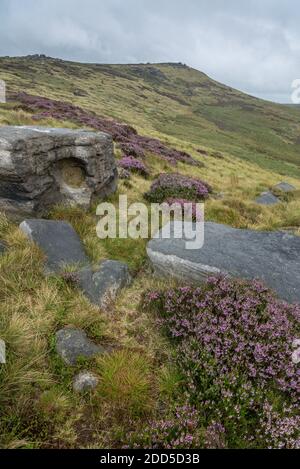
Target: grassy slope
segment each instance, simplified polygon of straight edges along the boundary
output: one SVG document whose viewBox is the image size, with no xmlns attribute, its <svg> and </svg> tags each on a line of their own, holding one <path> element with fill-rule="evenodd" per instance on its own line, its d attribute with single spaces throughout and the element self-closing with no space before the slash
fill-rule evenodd
<svg viewBox="0 0 300 469">
<path fill-rule="evenodd" d="M 6 341 L 8 349 L 8 365 L 0 369 L 0 447 L 113 447 L 125 441 L 129 430 L 143 427 L 146 419 L 168 408 L 179 387 L 180 378 L 170 364 L 170 351 L 149 317 L 137 309 L 144 287 L 160 286 L 146 265 L 145 241 L 119 240 L 99 241 L 96 235 L 94 212 L 85 213 L 80 210 L 56 207 L 50 215 L 54 219 L 68 219 L 79 233 L 91 258 L 96 261 L 106 258 L 126 260 L 136 277 L 132 286 L 122 293 L 109 317 L 90 305 L 82 296 L 60 278 L 43 278 L 41 254 L 26 241 L 15 225 L 0 216 L 0 238 L 5 240 L 9 247 L 8 253 L 0 258 L 0 336 Z M 0 59 L 0 76 L 7 81 L 9 90 L 20 90 L 61 99 L 132 124 L 144 133 L 156 135 L 206 163 L 203 169 L 180 164 L 176 169 L 182 173 L 202 177 L 213 185 L 215 192 L 224 192 L 224 199 L 209 201 L 206 205 L 206 218 L 240 227 L 259 229 L 275 229 L 279 227 L 292 227 L 300 233 L 300 202 L 298 197 L 277 207 L 259 207 L 251 202 L 257 194 L 282 179 L 281 172 L 293 176 L 284 178 L 299 187 L 300 163 L 297 159 L 297 145 L 290 143 L 296 140 L 299 129 L 296 110 L 256 100 L 211 81 L 205 75 L 187 68 L 170 65 L 155 66 L 155 73 L 145 66 L 86 66 L 49 60 Z M 93 339 L 109 346 L 115 351 L 111 360 L 82 363 L 77 368 L 90 368 L 101 376 L 101 386 L 91 397 L 77 397 L 72 391 L 72 377 L 75 372 L 64 367 L 53 351 L 55 330 L 66 325 L 83 327 Z M 34 124 L 31 116 L 10 104 L 0 106 L 0 124 Z M 152 182 L 135 175 L 130 184 L 120 181 L 119 194 L 127 193 L 131 201 L 139 201 Z M 176 170 L 156 157 L 149 155 L 147 161 L 153 176 L 159 172 Z M 201 157 L 196 151 L 197 147 L 221 151 L 225 158 Z M 68 122 L 45 120 L 42 125 L 75 126 Z M 75 89 L 87 89 L 88 97 L 74 97 Z M 169 76 L 167 81 L 159 72 Z M 117 193 L 111 200 L 117 201 Z"/>
<path fill-rule="evenodd" d="M 142 132 L 147 134 L 158 133 L 174 137 L 182 141 L 227 152 L 234 156 L 256 163 L 262 167 L 292 176 L 300 176 L 299 138 L 300 134 L 299 108 L 270 103 L 254 98 L 212 80 L 204 74 L 191 68 L 176 64 L 140 65 L 102 65 L 80 64 L 51 59 L 15 58 L 0 58 L 0 77 L 7 81 L 8 91 L 23 90 L 27 92 L 70 101 L 100 114 L 116 118 L 134 125 Z M 84 91 L 87 95 L 82 97 L 73 95 L 76 90 Z"/>
</svg>

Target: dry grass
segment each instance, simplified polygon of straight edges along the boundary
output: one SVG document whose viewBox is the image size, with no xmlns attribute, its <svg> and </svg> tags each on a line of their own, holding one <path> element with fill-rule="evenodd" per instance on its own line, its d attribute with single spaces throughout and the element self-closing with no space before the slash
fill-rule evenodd
<svg viewBox="0 0 300 469">
<path fill-rule="evenodd" d="M 153 276 L 148 266 L 144 240 L 111 240 L 101 241 L 97 238 L 95 208 L 87 213 L 80 209 L 59 206 L 50 211 L 49 218 L 70 221 L 80 236 L 91 259 L 95 262 L 108 258 L 126 261 L 135 277 L 132 286 L 122 292 L 112 310 L 106 315 L 87 301 L 82 295 L 59 277 L 45 278 L 43 274 L 43 254 L 34 246 L 29 244 L 17 227 L 0 214 L 0 239 L 6 242 L 8 250 L 0 259 L 0 335 L 7 343 L 7 364 L 0 367 L 0 446 L 8 448 L 29 447 L 112 447 L 117 445 L 120 435 L 126 435 L 129 418 L 139 419 L 155 411 L 162 401 L 171 401 L 179 386 L 181 378 L 172 366 L 171 351 L 149 315 L 138 309 L 144 289 L 159 287 L 164 285 Z M 205 179 L 213 186 L 215 195 L 222 193 L 222 198 L 208 200 L 206 204 L 206 219 L 229 224 L 236 227 L 268 230 L 291 229 L 300 235 L 300 197 L 298 192 L 292 199 L 273 207 L 262 207 L 253 203 L 255 197 L 283 179 L 300 189 L 299 178 L 283 177 L 278 173 L 265 170 L 253 163 L 233 157 L 230 153 L 224 152 L 224 159 L 199 156 L 196 145 L 168 136 L 169 144 L 189 152 L 205 164 L 205 168 L 193 168 L 181 163 L 176 169 L 151 154 L 146 159 L 151 171 L 151 179 L 146 180 L 136 174 L 129 183 L 120 180 L 119 192 L 109 199 L 117 205 L 119 194 L 127 193 L 129 203 L 142 200 L 156 174 L 168 171 L 179 171 L 184 174 Z M 103 359 L 81 364 L 99 374 L 100 384 L 96 392 L 87 397 L 76 396 L 72 391 L 72 379 L 77 370 L 65 367 L 55 354 L 54 333 L 66 324 L 85 329 L 92 339 L 111 348 L 114 352 Z M 26 113 L 12 109 L 8 105 L 0 110 L 0 125 L 33 124 L 31 116 Z M 42 123 L 53 126 L 73 126 L 69 124 L 51 120 Z M 202 147 L 210 154 L 215 150 L 207 145 Z M 148 133 L 160 137 L 157 131 L 150 129 Z"/>
</svg>

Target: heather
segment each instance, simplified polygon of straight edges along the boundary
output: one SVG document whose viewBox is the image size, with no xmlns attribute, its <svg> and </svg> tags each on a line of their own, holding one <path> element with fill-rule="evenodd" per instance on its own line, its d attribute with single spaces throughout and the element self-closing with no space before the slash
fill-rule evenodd
<svg viewBox="0 0 300 469">
<path fill-rule="evenodd" d="M 0 213 L 0 237 L 9 247 L 7 254 L 0 257 L 0 286 L 1 306 L 0 335 L 7 343 L 8 361 L 6 366 L 0 366 L 0 446 L 8 448 L 119 448 L 123 445 L 141 447 L 217 448 L 236 447 L 295 447 L 299 420 L 296 404 L 283 392 L 270 387 L 269 393 L 241 377 L 241 398 L 237 390 L 235 401 L 215 398 L 207 411 L 199 391 L 191 398 L 184 368 L 178 355 L 180 341 L 170 337 L 165 326 L 157 327 L 158 316 L 138 307 L 144 290 L 150 288 L 154 291 L 165 288 L 170 279 L 160 281 L 152 272 L 147 260 L 144 240 L 99 240 L 96 235 L 94 209 L 87 213 L 77 207 L 60 207 L 54 208 L 49 217 L 69 221 L 79 234 L 89 255 L 96 264 L 103 259 L 117 259 L 128 263 L 134 276 L 134 283 L 120 296 L 108 315 L 91 306 L 78 292 L 74 275 L 68 274 L 61 278 L 43 277 L 43 261 L 33 245 L 26 242 L 18 229 L 18 224 L 8 225 Z M 252 203 L 256 196 L 281 181 L 284 174 L 290 175 L 287 181 L 299 188 L 299 154 L 297 145 L 291 145 L 299 119 L 296 109 L 260 102 L 260 109 L 246 109 L 252 99 L 239 93 L 232 108 L 232 91 L 226 96 L 227 91 L 208 79 L 212 102 L 208 103 L 208 89 L 198 72 L 166 65 L 153 67 L 158 70 L 163 69 L 168 78 L 165 82 L 174 95 L 191 99 L 190 106 L 179 106 L 179 102 L 157 94 L 165 88 L 151 87 L 143 91 L 144 80 L 131 72 L 132 66 L 93 66 L 53 60 L 9 59 L 1 58 L 1 72 L 11 91 L 31 93 L 34 102 L 44 95 L 52 108 L 51 112 L 23 102 L 23 98 L 0 106 L 0 125 L 21 125 L 92 128 L 113 133 L 118 159 L 121 155 L 132 156 L 146 164 L 151 173 L 148 181 L 138 175 L 130 182 L 130 172 L 117 168 L 125 179 L 119 182 L 120 193 L 127 193 L 131 202 L 140 202 L 152 181 L 152 176 L 172 170 L 211 183 L 219 198 L 209 197 L 205 204 L 206 219 L 237 227 L 264 230 L 285 229 L 299 233 L 300 207 L 299 199 L 273 207 L 260 207 Z M 112 350 L 113 359 L 100 364 L 81 362 L 75 370 L 66 369 L 55 354 L 53 339 L 58 328 L 67 326 L 79 327 L 85 330 L 91 339 Z M 94 394 L 78 397 L 72 390 L 72 379 L 79 369 L 88 369 L 99 376 L 101 386 Z M 206 164 L 197 166 L 183 153 L 172 154 L 172 147 L 182 149 Z M 230 409 L 238 401 L 242 418 L 239 422 L 234 409 L 230 417 Z M 134 357 L 120 367 L 120 355 L 115 351 Z M 72 96 L 74 88 L 86 91 L 86 98 Z M 252 393 L 255 398 L 255 405 L 246 407 Z M 65 102 L 70 107 L 70 119 L 66 118 Z M 207 378 L 207 395 L 214 390 Z M 214 158 L 216 152 L 221 152 L 225 159 Z M 189 200 L 181 195 L 172 200 Z M 159 153 L 151 153 L 147 148 L 154 148 Z M 147 99 L 141 98 L 139 93 L 146 93 Z M 206 375 L 201 375 L 204 389 Z M 278 131 L 274 133 L 274 117 Z M 232 129 L 224 130 L 224 122 Z M 137 135 L 135 125 L 143 135 Z M 195 93 L 191 98 L 185 93 Z"/>
<path fill-rule="evenodd" d="M 184 199 L 190 201 L 198 201 L 207 199 L 212 189 L 209 184 L 201 180 L 180 174 L 176 173 L 164 173 L 154 180 L 149 192 L 145 194 L 145 198 L 151 202 L 158 203 L 164 202 L 168 199 Z"/>
<path fill-rule="evenodd" d="M 149 176 L 149 171 L 145 164 L 143 162 L 132 156 L 123 156 L 121 160 L 119 160 L 118 165 L 119 167 L 131 172 L 135 172 L 140 174 L 145 177 Z"/>
<path fill-rule="evenodd" d="M 290 305 L 278 299 L 258 281 L 246 282 L 219 277 L 209 279 L 204 287 L 182 287 L 164 291 L 153 291 L 146 295 L 144 305 L 156 314 L 158 323 L 170 339 L 175 349 L 175 361 L 184 377 L 184 392 L 190 403 L 198 409 L 199 421 L 203 427 L 207 429 L 216 424 L 223 428 L 227 447 L 251 448 L 255 447 L 282 448 L 300 448 L 300 415 L 299 411 L 300 383 L 299 365 L 292 362 L 293 344 L 300 332 L 300 306 Z"/>
<path fill-rule="evenodd" d="M 114 121 L 115 120 L 97 116 L 96 114 L 92 113 L 70 103 L 62 101 L 58 101 L 43 97 L 30 95 L 23 92 L 14 95 L 14 99 L 21 103 L 23 109 L 30 112 L 34 113 L 33 118 L 37 121 L 51 118 L 73 122 L 81 126 L 87 126 L 99 131 L 110 133 L 114 140 L 125 154 L 137 157 L 144 157 L 146 152 L 152 153 L 165 160 L 175 166 L 178 162 L 182 162 L 193 165 L 199 164 L 186 152 L 170 148 L 158 139 L 139 135 L 134 127 Z"/>
<path fill-rule="evenodd" d="M 178 405 L 168 411 L 163 417 L 150 421 L 147 425 L 135 432 L 132 432 L 129 436 L 129 442 L 127 439 L 127 448 L 142 449 L 187 449 L 198 448 L 203 445 L 203 433 L 199 427 L 199 419 L 197 410 L 193 407 L 188 405 Z"/>
</svg>

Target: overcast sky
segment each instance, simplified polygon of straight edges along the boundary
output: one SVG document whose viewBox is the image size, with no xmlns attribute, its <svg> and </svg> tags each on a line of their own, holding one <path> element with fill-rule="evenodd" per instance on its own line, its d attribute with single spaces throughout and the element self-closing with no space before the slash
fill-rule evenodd
<svg viewBox="0 0 300 469">
<path fill-rule="evenodd" d="M 55 57 L 85 62 L 113 63 L 160 62 L 183 62 L 204 72 L 219 81 L 257 96 L 281 102 L 291 102 L 291 82 L 300 77 L 300 0 L 83 0 L 0 0 L 0 55 L 23 55 L 41 53 Z"/>
</svg>

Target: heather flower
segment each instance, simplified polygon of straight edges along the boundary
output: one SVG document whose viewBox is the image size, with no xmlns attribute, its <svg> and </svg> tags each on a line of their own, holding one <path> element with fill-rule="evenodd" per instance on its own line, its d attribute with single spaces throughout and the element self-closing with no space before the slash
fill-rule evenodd
<svg viewBox="0 0 300 469">
<path fill-rule="evenodd" d="M 153 183 L 149 192 L 145 194 L 145 198 L 151 202 L 161 203 L 169 199 L 184 199 L 190 201 L 198 201 L 207 199 L 212 189 L 209 184 L 201 180 L 193 178 L 176 173 L 163 173 Z"/>
<path fill-rule="evenodd" d="M 261 426 L 258 438 L 264 438 L 269 449 L 300 449 L 300 420 L 299 409 L 296 405 L 295 407 L 285 405 L 283 411 L 279 412 L 275 410 L 269 402 L 266 402 L 263 407 L 263 412 L 260 420 Z"/>
<path fill-rule="evenodd" d="M 300 381 L 299 364 L 293 362 L 292 358 L 294 338 L 299 336 L 300 320 L 300 306 L 288 304 L 278 299 L 261 283 L 257 281 L 248 282 L 219 277 L 209 278 L 206 285 L 201 287 L 189 286 L 158 292 L 151 292 L 151 296 L 145 295 L 144 305 L 156 313 L 159 326 L 163 328 L 175 347 L 177 365 L 183 375 L 187 394 L 191 404 L 205 409 L 205 420 L 208 427 L 213 421 L 218 422 L 224 427 L 228 444 L 232 447 L 296 447 L 299 443 L 299 417 Z M 274 437 L 267 438 L 268 432 L 272 436 L 266 425 L 267 417 L 266 411 L 268 407 L 273 423 L 277 418 L 278 426 L 274 428 Z"/>
<path fill-rule="evenodd" d="M 118 162 L 118 166 L 128 171 L 136 172 L 144 176 L 148 176 L 149 175 L 149 171 L 145 164 L 141 161 L 137 159 L 132 156 L 123 156 L 121 160 Z"/>
<path fill-rule="evenodd" d="M 202 436 L 199 430 L 199 415 L 196 409 L 188 404 L 177 406 L 163 417 L 152 421 L 138 432 L 132 433 L 129 438 L 129 444 L 127 443 L 126 447 L 148 449 L 188 449 L 199 448 L 202 443 Z"/>
<path fill-rule="evenodd" d="M 208 427 L 206 430 L 205 439 L 205 447 L 208 449 L 222 449 L 226 448 L 225 435 L 225 429 L 221 423 L 213 421 Z"/>
<path fill-rule="evenodd" d="M 30 95 L 26 93 L 22 92 L 17 94 L 13 97 L 19 101 L 25 110 L 34 113 L 33 119 L 38 120 L 52 118 L 60 120 L 69 120 L 81 126 L 85 126 L 90 127 L 98 131 L 102 131 L 111 134 L 115 142 L 117 142 L 124 153 L 139 158 L 145 157 L 146 152 L 152 153 L 171 164 L 176 165 L 178 161 L 184 162 L 191 165 L 200 165 L 192 156 L 185 152 L 171 148 L 158 139 L 139 135 L 133 127 L 129 125 L 119 123 L 112 119 L 97 116 L 96 114 L 92 113 L 70 103 L 53 100 L 48 98 Z"/>
</svg>

